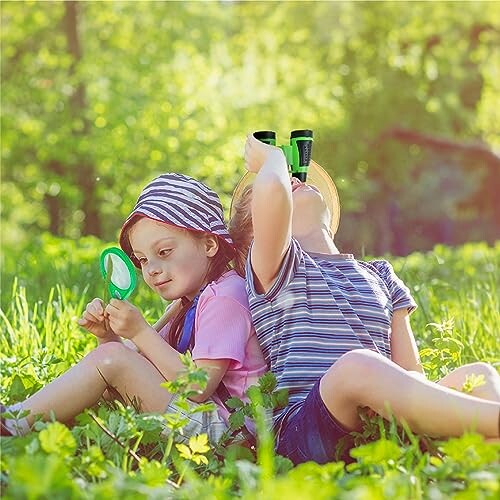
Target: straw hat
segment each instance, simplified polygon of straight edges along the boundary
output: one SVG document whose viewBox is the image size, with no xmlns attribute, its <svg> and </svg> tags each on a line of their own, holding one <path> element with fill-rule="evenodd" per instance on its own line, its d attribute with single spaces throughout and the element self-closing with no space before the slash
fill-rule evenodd
<svg viewBox="0 0 500 500">
<path fill-rule="evenodd" d="M 331 213 L 331 223 L 330 228 L 333 236 L 337 232 L 340 218 L 340 203 L 336 187 L 333 181 L 327 172 L 318 164 L 312 159 L 310 163 L 307 176 L 307 183 L 316 187 L 320 190 L 324 200 Z M 243 191 L 248 185 L 252 183 L 255 177 L 255 173 L 247 172 L 239 181 L 234 191 L 231 202 L 230 216 L 233 217 L 233 208 L 236 202 L 240 197 Z"/>
</svg>

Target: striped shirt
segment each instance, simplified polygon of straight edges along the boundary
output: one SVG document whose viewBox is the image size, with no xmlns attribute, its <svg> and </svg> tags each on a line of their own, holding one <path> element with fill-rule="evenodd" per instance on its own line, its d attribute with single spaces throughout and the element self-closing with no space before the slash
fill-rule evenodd
<svg viewBox="0 0 500 500">
<path fill-rule="evenodd" d="M 266 294 L 256 293 L 249 257 L 246 272 L 250 308 L 258 339 L 268 366 L 277 378 L 277 389 L 289 389 L 289 407 L 275 413 L 274 419 L 284 416 L 292 406 L 305 398 L 316 381 L 344 354 L 355 349 L 370 349 L 391 358 L 390 342 L 393 310 L 405 308 L 411 313 L 417 306 L 406 286 L 396 275 L 391 265 L 382 259 L 369 262 L 358 261 L 349 254 L 330 255 L 306 253 L 293 238 L 290 247 L 274 284 Z"/>
</svg>

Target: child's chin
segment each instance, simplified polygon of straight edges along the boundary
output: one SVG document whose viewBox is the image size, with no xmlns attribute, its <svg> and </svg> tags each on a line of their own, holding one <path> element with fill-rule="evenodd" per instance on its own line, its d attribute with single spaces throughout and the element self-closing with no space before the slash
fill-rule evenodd
<svg viewBox="0 0 500 500">
<path fill-rule="evenodd" d="M 163 292 L 165 293 L 161 293 L 160 295 L 164 300 L 169 301 L 175 300 L 179 298 L 177 295 L 171 293 Z"/>
</svg>

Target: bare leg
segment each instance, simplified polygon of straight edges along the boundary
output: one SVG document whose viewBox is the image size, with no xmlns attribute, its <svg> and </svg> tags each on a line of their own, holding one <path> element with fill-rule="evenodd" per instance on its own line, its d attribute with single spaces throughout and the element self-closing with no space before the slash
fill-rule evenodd
<svg viewBox="0 0 500 500">
<path fill-rule="evenodd" d="M 405 420 L 414 432 L 443 437 L 459 436 L 467 431 L 476 431 L 487 437 L 497 437 L 500 407 L 498 403 L 463 394 L 429 381 L 411 375 L 396 364 L 377 353 L 367 350 L 354 350 L 341 357 L 321 379 L 320 393 L 329 411 L 348 429 L 356 429 L 361 426 L 357 412 L 358 406 L 367 406 L 386 418 L 393 414 L 398 420 Z"/>
<path fill-rule="evenodd" d="M 483 399 L 500 402 L 500 376 L 497 372 L 494 367 L 486 363 L 481 362 L 477 362 L 462 366 L 454 370 L 436 383 L 442 386 L 457 390 L 461 390 L 468 375 L 484 376 L 484 384 L 473 389 L 470 393 L 470 395 Z"/>
<path fill-rule="evenodd" d="M 141 410 L 147 412 L 163 412 L 171 398 L 171 394 L 159 385 L 166 380 L 146 358 L 117 342 L 109 342 L 99 346 L 69 370 L 23 402 L 22 409 L 31 411 L 27 422 L 32 423 L 35 415 L 42 414 L 47 419 L 52 411 L 60 422 L 68 421 L 97 402 L 106 390 L 106 381 L 120 392 L 126 399 L 136 397 L 141 403 Z"/>
</svg>

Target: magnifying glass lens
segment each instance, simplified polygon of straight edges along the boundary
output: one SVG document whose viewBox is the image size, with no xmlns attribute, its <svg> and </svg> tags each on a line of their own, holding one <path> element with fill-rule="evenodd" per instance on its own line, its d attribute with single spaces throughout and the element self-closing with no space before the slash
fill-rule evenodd
<svg viewBox="0 0 500 500">
<path fill-rule="evenodd" d="M 115 286 L 121 289 L 126 289 L 130 287 L 131 281 L 130 274 L 129 270 L 124 261 L 120 257 L 115 254 L 107 254 L 105 258 L 105 263 L 106 269 L 110 270 L 110 265 L 112 265 L 112 271 L 111 275 L 110 280 Z M 111 259 L 111 263 L 109 262 Z"/>
</svg>

